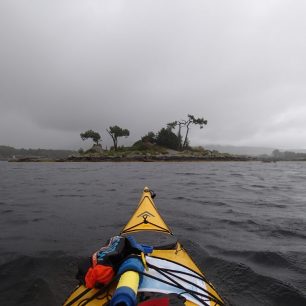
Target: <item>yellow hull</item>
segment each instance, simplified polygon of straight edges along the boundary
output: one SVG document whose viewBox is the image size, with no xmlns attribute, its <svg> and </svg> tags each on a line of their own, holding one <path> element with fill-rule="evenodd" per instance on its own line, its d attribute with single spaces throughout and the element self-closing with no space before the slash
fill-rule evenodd
<svg viewBox="0 0 306 306">
<path fill-rule="evenodd" d="M 146 187 L 144 190 L 138 206 L 136 210 L 120 234 L 123 235 L 137 235 L 145 233 L 151 234 L 158 233 L 162 233 L 162 236 L 173 239 L 173 233 L 172 232 L 158 212 L 153 201 L 151 191 Z M 117 285 L 115 283 L 107 293 L 100 293 L 99 289 L 90 289 L 90 290 L 83 286 L 79 286 L 75 290 L 65 302 L 64 305 L 76 305 L 100 306 L 106 304 L 110 299 Z M 204 275 L 197 266 L 179 242 L 175 242 L 174 246 L 167 250 L 165 245 L 159 249 L 155 247 L 153 252 L 149 256 L 165 259 L 183 266 L 204 277 Z M 223 305 L 222 300 L 210 282 L 205 281 L 206 290 L 213 296 L 220 300 L 220 303 L 213 301 L 207 302 L 211 306 Z M 190 301 L 186 300 L 185 305 L 197 305 Z"/>
</svg>

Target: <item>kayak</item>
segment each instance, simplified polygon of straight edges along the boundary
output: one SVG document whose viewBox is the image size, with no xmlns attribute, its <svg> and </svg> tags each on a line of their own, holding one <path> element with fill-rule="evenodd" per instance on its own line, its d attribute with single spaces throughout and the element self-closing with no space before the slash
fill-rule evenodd
<svg viewBox="0 0 306 306">
<path fill-rule="evenodd" d="M 153 200 L 155 194 L 147 187 L 145 187 L 137 208 L 127 223 L 122 230 L 119 236 L 135 240 L 139 245 L 152 247 L 150 253 L 142 253 L 137 258 L 143 268 L 139 270 L 132 268 L 117 276 L 109 285 L 96 288 L 88 288 L 80 283 L 64 303 L 65 306 L 117 305 L 118 306 L 133 305 L 128 301 L 120 299 L 116 302 L 117 295 L 121 297 L 121 291 L 135 293 L 134 301 L 139 305 L 174 305 L 164 303 L 166 299 L 176 298 L 175 305 L 198 305 L 221 306 L 225 305 L 222 299 L 212 284 L 207 279 L 204 274 L 195 263 L 188 254 L 159 213 Z"/>
</svg>

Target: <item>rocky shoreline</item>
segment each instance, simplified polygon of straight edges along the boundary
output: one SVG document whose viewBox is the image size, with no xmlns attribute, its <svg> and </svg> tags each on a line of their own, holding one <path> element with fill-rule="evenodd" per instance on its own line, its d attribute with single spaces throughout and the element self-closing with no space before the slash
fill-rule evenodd
<svg viewBox="0 0 306 306">
<path fill-rule="evenodd" d="M 14 159 L 9 160 L 9 162 L 178 162 L 201 161 L 250 161 L 257 160 L 256 158 L 247 156 L 232 156 L 224 155 L 209 157 L 211 156 L 199 156 L 177 155 L 143 155 L 121 156 L 99 156 L 95 155 L 73 156 L 73 155 L 66 158 L 57 159 L 53 159 L 33 157 L 26 157 Z"/>
</svg>

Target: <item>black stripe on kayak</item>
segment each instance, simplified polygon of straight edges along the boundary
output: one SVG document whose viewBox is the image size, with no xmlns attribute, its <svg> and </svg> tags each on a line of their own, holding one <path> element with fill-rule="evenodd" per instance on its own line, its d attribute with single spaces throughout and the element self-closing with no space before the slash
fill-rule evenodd
<svg viewBox="0 0 306 306">
<path fill-rule="evenodd" d="M 89 288 L 87 288 L 83 291 L 72 300 L 70 302 L 66 304 L 64 303 L 65 306 L 70 306 L 74 304 L 76 302 L 82 297 L 88 293 L 91 289 Z M 78 289 L 77 287 L 76 291 Z"/>
<path fill-rule="evenodd" d="M 186 293 L 189 294 L 206 306 L 210 306 L 206 302 L 197 297 L 194 297 L 193 293 L 204 297 L 210 300 L 210 296 L 196 292 L 192 290 L 187 289 L 183 286 L 181 284 L 177 283 L 169 277 L 166 277 L 172 281 L 172 282 L 160 279 L 159 278 L 152 275 L 148 274 L 144 272 L 140 272 L 135 270 L 129 270 L 131 271 L 138 272 L 138 273 L 150 278 L 151 278 L 166 284 L 180 289 L 184 291 L 180 294 Z M 158 272 L 161 274 L 163 273 Z"/>
<path fill-rule="evenodd" d="M 162 260 L 171 262 L 187 269 L 190 271 L 191 271 L 196 274 L 201 278 L 207 279 L 206 278 L 206 277 L 199 273 L 184 265 L 175 261 L 168 259 L 163 258 L 158 256 L 151 255 L 147 257 L 150 257 L 160 259 Z M 211 283 L 207 280 L 208 281 L 204 281 L 207 282 L 209 284 Z"/>
<path fill-rule="evenodd" d="M 200 280 L 201 279 L 217 292 L 216 288 L 213 285 L 206 277 L 204 274 L 201 274 L 182 264 L 174 261 L 172 260 L 167 259 L 157 256 L 150 256 L 152 255 L 148 256 L 149 257 L 155 258 L 166 261 L 171 262 L 185 268 L 199 276 Z"/>
<path fill-rule="evenodd" d="M 202 277 L 198 277 L 193 274 L 171 269 L 161 268 L 160 268 L 149 263 L 147 263 L 149 267 L 155 270 L 162 275 L 175 282 L 175 281 L 166 275 L 166 273 L 167 273 L 174 277 L 178 278 L 178 279 L 194 286 L 206 293 L 212 301 L 219 304 L 220 305 L 224 305 L 222 301 L 213 294 L 207 290 L 196 284 L 176 274 L 182 274 L 191 276 L 199 279 L 206 283 L 206 282 Z M 190 291 L 193 291 L 189 289 L 187 289 Z M 196 293 L 200 295 L 202 294 L 198 293 Z"/>
<path fill-rule="evenodd" d="M 157 231 L 162 232 L 166 232 L 172 235 L 173 235 L 169 230 L 164 228 L 149 221 L 144 222 L 143 220 L 142 222 L 135 225 L 127 229 L 120 233 L 122 234 L 128 232 L 133 232 L 130 230 L 140 225 L 145 224 L 150 224 L 160 229 L 161 230 L 154 230 Z M 145 229 L 142 229 L 142 231 L 145 231 Z M 151 231 L 153 230 L 151 229 L 150 229 Z"/>
</svg>

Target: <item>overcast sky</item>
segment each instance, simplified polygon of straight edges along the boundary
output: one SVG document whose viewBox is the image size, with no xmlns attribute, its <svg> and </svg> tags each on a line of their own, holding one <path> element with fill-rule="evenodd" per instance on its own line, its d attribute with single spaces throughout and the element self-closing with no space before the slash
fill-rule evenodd
<svg viewBox="0 0 306 306">
<path fill-rule="evenodd" d="M 306 148 L 306 0 L 207 1 L 182 0 L 122 0 L 0 0 L 0 144 L 18 147 L 78 149 L 90 145 L 81 141 L 79 134 L 88 129 L 99 131 L 103 139 L 102 145 L 109 145 L 112 141 L 104 130 L 111 125 L 117 125 L 130 130 L 130 137 L 118 143 L 130 144 L 149 131 L 156 132 L 169 122 L 186 117 L 188 113 L 208 119 L 208 125 L 203 129 L 193 128 L 190 135 L 191 145 L 220 144 L 264 146 L 282 148 Z"/>
</svg>

